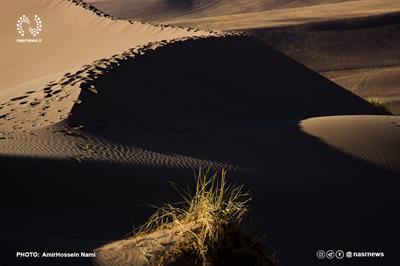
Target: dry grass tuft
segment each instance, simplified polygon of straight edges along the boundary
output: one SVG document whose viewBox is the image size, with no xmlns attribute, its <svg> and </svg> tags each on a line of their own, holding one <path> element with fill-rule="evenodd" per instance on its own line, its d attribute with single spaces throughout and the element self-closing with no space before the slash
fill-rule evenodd
<svg viewBox="0 0 400 266">
<path fill-rule="evenodd" d="M 174 186 L 180 193 L 184 199 L 183 206 L 178 207 L 171 204 L 167 204 L 156 211 L 150 218 L 148 222 L 139 229 L 135 236 L 149 234 L 158 230 L 166 230 L 174 233 L 177 240 L 168 253 L 160 256 L 159 265 L 170 265 L 177 262 L 190 259 L 192 265 L 201 264 L 205 266 L 214 265 L 274 265 L 269 257 L 265 254 L 262 246 L 256 237 L 243 231 L 241 225 L 243 219 L 248 210 L 248 202 L 251 200 L 248 193 L 243 191 L 243 186 L 226 185 L 226 171 L 217 172 L 210 176 L 208 171 L 204 172 L 200 170 L 196 178 L 196 188 L 193 194 L 188 190 L 183 191 Z"/>
<path fill-rule="evenodd" d="M 384 102 L 379 99 L 371 97 L 367 98 L 367 101 L 371 104 L 383 111 L 385 112 L 389 112 L 386 107 L 384 103 Z"/>
</svg>

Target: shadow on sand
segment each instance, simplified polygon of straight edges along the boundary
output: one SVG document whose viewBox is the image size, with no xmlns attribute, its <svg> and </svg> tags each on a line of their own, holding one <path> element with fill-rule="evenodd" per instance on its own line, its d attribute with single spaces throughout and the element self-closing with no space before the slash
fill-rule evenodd
<svg viewBox="0 0 400 266">
<path fill-rule="evenodd" d="M 83 89 L 80 99 L 83 103 L 73 108 L 73 123 L 84 124 L 84 132 L 124 144 L 167 154 L 178 154 L 246 167 L 256 171 L 228 173 L 231 181 L 245 184 L 253 196 L 251 217 L 258 225 L 260 231 L 267 234 L 270 244 L 276 251 L 283 265 L 314 265 L 319 263 L 315 256 L 316 250 L 323 249 L 386 252 L 385 262 L 393 260 L 395 252 L 390 244 L 398 227 L 396 215 L 399 181 L 395 174 L 334 150 L 319 140 L 302 132 L 299 125 L 300 118 L 324 115 L 355 114 L 381 114 L 381 112 L 360 98 L 250 37 L 228 37 L 224 39 L 213 38 L 177 43 L 124 62 L 116 69 L 110 69 L 91 83 L 99 93 L 95 94 Z M 21 158 L 2 156 L 0 160 L 2 181 L 0 197 L 1 212 L 0 227 L 2 257 L 0 263 L 27 263 L 25 259 L 15 260 L 15 250 L 64 250 L 91 249 L 107 241 L 118 239 L 146 220 L 153 210 L 147 206 L 153 202 L 178 201 L 178 195 L 166 181 L 171 180 L 180 185 L 193 182 L 193 169 L 82 161 Z M 361 261 L 366 264 L 376 265 L 376 261 Z M 106 125 L 99 129 L 98 124 Z M 55 264 L 49 260 L 44 263 Z"/>
<path fill-rule="evenodd" d="M 267 234 L 269 242 L 284 265 L 294 265 L 300 262 L 305 265 L 314 265 L 318 262 L 314 254 L 318 249 L 373 250 L 386 252 L 385 262 L 395 260 L 392 242 L 399 223 L 396 214 L 399 181 L 395 174 L 334 150 L 317 139 L 303 133 L 295 123 L 284 123 L 280 125 L 271 125 L 265 129 L 223 134 L 200 138 L 175 139 L 170 146 L 159 147 L 157 152 L 183 154 L 198 157 L 205 157 L 210 160 L 226 158 L 221 162 L 239 164 L 257 170 L 257 173 L 229 173 L 231 181 L 245 184 L 253 196 L 251 216 L 260 231 Z M 119 239 L 132 230 L 132 226 L 142 224 L 153 211 L 148 205 L 155 202 L 175 202 L 179 197 L 166 181 L 171 180 L 181 185 L 193 182 L 193 169 L 180 169 L 132 165 L 23 158 L 1 157 L 3 181 L 1 195 L 1 245 L 7 256 L 6 262 L 15 261 L 15 251 L 23 247 L 27 250 L 70 250 L 91 249 L 113 239 Z M 376 260 L 364 261 L 362 265 L 376 265 Z M 141 146 L 153 149 L 151 140 L 146 145 L 140 141 Z M 25 260 L 18 260 L 23 265 Z"/>
</svg>

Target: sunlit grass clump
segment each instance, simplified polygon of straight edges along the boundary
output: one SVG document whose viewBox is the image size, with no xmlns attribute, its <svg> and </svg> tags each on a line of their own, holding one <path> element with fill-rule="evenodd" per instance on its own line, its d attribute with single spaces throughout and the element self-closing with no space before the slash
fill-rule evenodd
<svg viewBox="0 0 400 266">
<path fill-rule="evenodd" d="M 381 110 L 385 112 L 389 112 L 388 111 L 384 103 L 384 102 L 379 99 L 371 97 L 367 98 L 367 100 L 368 102 L 376 107 Z"/>
<path fill-rule="evenodd" d="M 152 233 L 158 230 L 165 230 L 172 231 L 176 237 L 176 241 L 171 249 L 167 253 L 162 255 L 159 261 L 159 265 L 167 265 L 183 259 L 197 265 L 273 265 L 271 261 L 265 254 L 262 246 L 255 236 L 245 232 L 242 227 L 242 221 L 249 209 L 248 204 L 250 200 L 249 194 L 243 190 L 243 186 L 226 185 L 226 171 L 218 172 L 210 176 L 207 172 L 199 171 L 196 181 L 194 192 L 178 190 L 184 199 L 183 204 L 176 206 L 168 204 L 160 208 L 152 215 L 147 223 L 141 227 L 136 235 L 140 235 Z"/>
</svg>

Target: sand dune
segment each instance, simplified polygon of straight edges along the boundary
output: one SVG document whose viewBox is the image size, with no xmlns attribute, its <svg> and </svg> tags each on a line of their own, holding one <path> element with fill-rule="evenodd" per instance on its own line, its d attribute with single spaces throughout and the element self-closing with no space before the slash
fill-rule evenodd
<svg viewBox="0 0 400 266">
<path fill-rule="evenodd" d="M 400 132 L 398 117 L 376 116 L 315 117 L 304 121 L 282 121 L 258 123 L 254 126 L 227 127 L 193 126 L 191 130 L 184 127 L 175 127 L 175 131 L 147 122 L 145 131 L 141 128 L 117 131 L 115 127 L 108 127 L 107 132 L 98 129 L 97 136 L 82 129 L 78 132 L 81 137 L 72 135 L 45 137 L 40 129 L 24 142 L 19 138 L 23 133 L 10 134 L 11 138 L 1 141 L 3 149 L 5 140 L 17 149 L 18 145 L 31 147 L 31 152 L 38 150 L 50 154 L 55 151 L 64 152 L 74 148 L 78 150 L 71 159 L 45 157 L 37 155 L 27 157 L 3 154 L 0 160 L 9 182 L 2 190 L 1 197 L 3 215 L 1 237 L 4 254 L 11 254 L 25 243 L 26 248 L 50 250 L 43 242 L 42 236 L 50 235 L 49 243 L 58 243 L 59 250 L 75 250 L 89 246 L 96 249 L 109 241 L 119 239 L 131 230 L 132 226 L 143 223 L 152 210 L 147 204 L 167 200 L 172 202 L 177 200 L 174 190 L 167 185 L 167 180 L 172 180 L 183 186 L 192 174 L 191 167 L 199 166 L 192 158 L 208 158 L 201 166 L 215 165 L 219 161 L 227 165 L 244 166 L 228 168 L 231 179 L 245 184 L 253 195 L 252 216 L 258 221 L 260 230 L 267 233 L 273 247 L 282 261 L 290 264 L 299 260 L 312 263 L 315 259 L 297 248 L 302 245 L 305 250 L 316 250 L 321 245 L 341 245 L 344 240 L 349 248 L 384 248 L 386 252 L 395 252 L 390 245 L 381 245 L 395 240 L 392 233 L 399 224 L 393 211 L 397 200 L 398 173 L 400 168 L 397 152 Z M 99 141 L 98 134 L 109 135 L 108 140 L 117 139 L 117 144 L 125 155 L 122 159 L 112 146 Z M 120 247 L 131 255 L 136 249 L 128 250 L 119 245 L 114 253 L 103 253 L 99 260 L 106 259 L 118 254 Z M 17 232 L 23 227 L 26 232 L 18 238 L 9 232 Z M 100 161 L 95 153 L 112 155 Z M 139 160 L 129 160 L 129 154 L 136 156 Z M 337 216 L 338 212 L 346 216 L 345 220 Z M 32 145 L 33 141 L 43 140 L 37 145 Z M 37 176 L 41 178 L 22 178 L 25 176 Z M 9 210 L 6 205 L 15 207 Z M 160 160 L 151 161 L 159 156 Z M 315 208 L 322 210 L 315 213 Z M 327 232 L 326 227 L 333 228 Z"/>
<path fill-rule="evenodd" d="M 97 60 L 73 73 L 67 73 L 60 80 L 48 83 L 42 88 L 22 94 L 13 88 L 14 96 L 1 104 L 2 154 L 10 156 L 34 157 L 98 161 L 181 167 L 205 167 L 212 164 L 229 169 L 246 170 L 242 165 L 232 165 L 184 156 L 170 155 L 144 150 L 137 147 L 124 147 L 125 141 L 129 139 L 129 130 L 146 132 L 150 130 L 170 131 L 177 134 L 193 131 L 197 128 L 234 127 L 276 119 L 295 119 L 325 115 L 364 114 L 385 114 L 361 99 L 279 53 L 254 38 L 238 36 L 221 36 L 178 39 L 174 41 L 155 43 L 133 48 L 109 58 Z M 275 66 L 268 73 L 266 86 L 264 71 L 271 65 Z M 188 59 L 197 61 L 195 65 L 191 65 Z M 158 78 L 151 80 L 155 72 Z M 222 52 L 220 47 L 228 47 Z"/>
<path fill-rule="evenodd" d="M 400 108 L 399 102 L 400 98 L 397 79 L 400 54 L 399 48 L 400 40 L 399 13 L 389 13 L 384 15 L 373 16 L 365 18 L 329 21 L 321 23 L 312 23 L 295 26 L 251 30 L 251 33 L 264 40 L 279 50 L 322 74 L 337 83 L 364 98 L 379 98 L 392 113 L 399 114 Z"/>
<path fill-rule="evenodd" d="M 148 20 L 153 20 L 168 19 L 180 17 L 196 18 L 223 15 L 227 15 L 262 11 L 272 9 L 279 9 L 293 7 L 309 6 L 327 3 L 343 2 L 343 0 L 304 0 L 300 1 L 288 0 L 204 0 L 197 1 L 193 0 L 185 0 L 181 1 L 173 0 L 141 0 L 137 1 L 123 0 L 89 0 L 88 2 L 109 14 L 124 18 L 138 18 Z"/>
<path fill-rule="evenodd" d="M 200 123 L 236 124 L 241 122 L 248 123 L 262 119 L 292 118 L 307 117 L 319 115 L 352 114 L 376 114 L 381 112 L 364 101 L 272 49 L 263 43 L 253 38 L 238 36 L 226 36 L 184 40 L 163 45 L 151 44 L 143 50 L 132 50 L 108 60 L 121 65 L 111 69 L 106 69 L 98 74 L 94 80 L 85 80 L 86 72 L 80 73 L 69 79 L 71 85 L 78 82 L 83 90 L 79 98 L 84 104 L 75 105 L 72 111 L 73 119 L 78 121 L 83 118 L 90 122 L 100 116 L 102 120 L 117 121 L 126 121 L 125 117 L 134 118 L 147 118 L 163 120 L 173 116 L 176 123 L 177 119 L 194 122 L 193 117 Z M 147 89 L 140 91 L 131 89 L 125 84 L 133 84 Z M 101 106 L 108 106 L 112 109 L 102 114 L 97 113 Z M 152 73 L 157 73 L 158 80 L 150 80 Z M 96 62 L 93 67 L 98 69 L 102 62 Z M 154 99 L 151 95 L 162 95 L 161 99 Z M 270 99 L 281 99 L 283 101 L 269 102 Z M 195 65 L 189 63 L 188 59 L 197 61 Z M 269 84 L 264 84 L 266 75 Z M 265 69 L 270 70 L 263 76 Z M 293 89 L 297 85 L 300 89 Z M 292 97 L 285 97 L 288 93 Z M 149 60 L 152 64 L 148 65 Z"/>
<path fill-rule="evenodd" d="M 280 51 L 320 72 L 345 70 L 349 70 L 396 66 L 400 63 L 399 54 L 400 52 L 398 48 L 400 40 L 398 36 L 399 30 L 400 12 L 386 14 L 366 17 L 337 20 L 331 20 L 315 23 L 309 23 L 293 26 L 271 28 L 255 29 L 250 32 L 260 38 L 265 40 Z"/>
<path fill-rule="evenodd" d="M 2 62 L 0 72 L 0 90 L 6 89 L 36 80 L 42 86 L 47 82 L 62 77 L 64 74 L 100 58 L 109 57 L 115 54 L 121 53 L 130 48 L 150 42 L 193 36 L 209 35 L 209 32 L 167 27 L 158 27 L 140 22 L 116 20 L 112 21 L 110 18 L 96 15 L 92 11 L 67 1 L 58 0 L 54 1 L 1 1 L 0 6 L 2 13 L 1 20 L 3 40 L 0 47 Z M 43 29 L 40 37 L 43 41 L 38 45 L 16 44 L 16 37 L 15 23 L 22 14 L 22 10 L 30 11 L 27 15 L 39 14 L 43 22 Z M 29 89 L 27 85 L 23 85 L 27 90 L 34 89 L 34 87 Z M 15 67 L 19 68 L 19 72 L 15 74 Z M 43 80 L 45 76 L 49 77 Z"/>
<path fill-rule="evenodd" d="M 306 133 L 319 138 L 324 142 L 346 153 L 400 173 L 400 155 L 399 150 L 400 146 L 400 142 L 397 141 L 400 127 L 398 118 L 382 116 L 371 117 L 365 116 L 337 116 L 326 118 L 314 118 L 302 121 L 301 126 Z M 370 141 L 373 139 L 381 141 Z M 365 143 L 371 143 L 366 146 Z"/>
<path fill-rule="evenodd" d="M 128 1 L 124 0 L 102 1 L 94 0 L 94 4 L 99 8 L 113 14 L 126 18 L 137 18 L 153 21 L 161 21 L 166 24 L 181 25 L 200 28 L 232 30 L 244 30 L 267 42 L 275 48 L 331 79 L 347 89 L 364 98 L 376 98 L 383 102 L 389 111 L 395 114 L 400 112 L 399 93 L 393 92 L 392 88 L 396 88 L 396 81 L 389 86 L 381 84 L 386 83 L 388 71 L 396 75 L 394 68 L 398 66 L 399 50 L 399 29 L 398 25 L 400 6 L 399 2 L 395 0 L 308 1 L 259 1 L 255 0 L 231 1 L 188 1 L 179 5 L 173 1 Z"/>
<path fill-rule="evenodd" d="M 73 73 L 67 73 L 59 80 L 44 84 L 42 88 L 21 93 L 22 89 L 12 88 L 14 95 L 7 99 L 3 98 L 0 122 L 5 130 L 25 130 L 44 127 L 66 119 L 78 124 L 96 123 L 100 120 L 115 123 L 126 123 L 127 119 L 162 119 L 192 121 L 195 116 L 199 123 L 225 123 L 242 121 L 246 123 L 260 119 L 298 118 L 322 115 L 359 114 L 384 114 L 366 102 L 297 63 L 280 54 L 261 42 L 253 38 L 237 36 L 223 36 L 196 39 L 192 37 L 188 39 L 158 43 L 152 43 L 146 46 L 133 48 L 119 55 L 95 61 L 92 65 L 87 65 Z M 273 65 L 273 69 L 268 71 L 268 85 L 264 85 L 264 71 Z M 126 84 L 133 84 L 146 90 L 132 89 Z M 157 73 L 158 80 L 151 80 L 152 73 Z M 196 65 L 190 65 L 188 59 L 197 61 Z M 163 97 L 154 99 L 151 95 L 162 95 Z M 25 83 L 23 88 L 27 91 L 28 87 Z M 148 66 L 147 61 L 155 63 Z M 193 91 L 198 93 L 193 97 Z M 226 47 L 222 52 L 221 47 Z"/>
<path fill-rule="evenodd" d="M 357 0 L 353 1 L 327 1 L 314 5 L 294 5 L 286 8 L 270 9 L 242 12 L 235 14 L 224 13 L 220 15 L 213 15 L 210 10 L 210 14 L 204 14 L 200 17 L 184 15 L 178 18 L 161 20 L 164 24 L 181 25 L 189 26 L 206 29 L 241 30 L 293 25 L 331 20 L 350 18 L 365 17 L 394 12 L 398 12 L 400 8 L 398 1 L 394 0 Z"/>
<path fill-rule="evenodd" d="M 71 251 L 91 251 L 122 237 L 147 219 L 152 210 L 148 203 L 178 200 L 176 191 L 168 186 L 168 179 L 182 186 L 190 181 L 195 168 L 227 169 L 232 180 L 245 184 L 252 194 L 251 217 L 257 222 L 261 232 L 268 234 L 271 243 L 283 264 L 294 265 L 300 261 L 306 265 L 315 264 L 315 250 L 325 247 L 346 245 L 349 249 L 384 250 L 389 253 L 396 252 L 395 247 L 385 243 L 396 240 L 393 232 L 399 226 L 394 211 L 397 207 L 400 165 L 399 161 L 400 117 L 391 116 L 315 72 L 282 54 L 258 39 L 241 34 L 160 26 L 115 19 L 77 1 L 28 0 L 0 2 L 3 37 L 0 53 L 0 164 L 3 181 L 0 191 L 1 220 L 0 225 L 0 264 L 30 265 L 30 259 L 15 259 L 16 250 Z M 28 17 L 36 13 L 43 19 L 42 43 L 16 43 L 15 22 L 22 10 L 29 10 Z M 57 265 L 88 264 L 91 260 L 58 260 L 46 259 L 39 264 Z M 103 253 L 99 258 L 108 261 L 113 254 Z M 228 6 L 227 1 L 210 2 Z M 133 263 L 136 257 L 128 257 L 128 263 Z M 394 72 L 387 72 L 396 80 Z"/>
<path fill-rule="evenodd" d="M 400 84 L 399 80 L 400 74 L 400 69 L 397 65 L 390 67 L 377 67 L 362 69 L 331 71 L 324 72 L 323 74 L 327 77 L 358 95 L 365 98 L 378 99 L 383 102 L 387 110 L 394 114 L 399 115 L 400 113 L 400 101 L 399 90 Z"/>
<path fill-rule="evenodd" d="M 4 41 L 1 45 L 0 54 L 2 61 L 0 68 L 1 92 L 0 99 L 1 104 L 0 115 L 2 119 L 12 119 L 8 112 L 13 112 L 12 118 L 19 117 L 19 121 L 31 121 L 28 126 L 42 124 L 47 125 L 62 120 L 72 107 L 79 94 L 79 90 L 72 90 L 63 83 L 71 73 L 96 60 L 124 52 L 130 48 L 146 44 L 150 42 L 168 41 L 185 37 L 206 36 L 217 34 L 211 32 L 168 27 L 159 27 L 139 22 L 115 20 L 111 20 L 109 17 L 96 15 L 93 11 L 71 2 L 59 0 L 60 1 L 30 1 L 24 2 L 2 1 L 0 9 L 5 13 L 1 17 L 4 36 Z M 40 14 L 44 24 L 42 33 L 40 37 L 43 41 L 37 44 L 16 43 L 16 38 L 14 22 L 21 16 L 21 10 L 28 10 L 32 14 Z M 27 127 L 18 123 L 13 125 L 13 129 L 21 129 Z M 37 117 L 41 117 L 38 122 Z"/>
</svg>

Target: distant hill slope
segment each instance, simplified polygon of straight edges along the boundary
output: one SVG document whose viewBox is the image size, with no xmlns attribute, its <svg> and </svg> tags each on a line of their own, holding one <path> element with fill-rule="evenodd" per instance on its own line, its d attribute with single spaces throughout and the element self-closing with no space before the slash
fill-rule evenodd
<svg viewBox="0 0 400 266">
<path fill-rule="evenodd" d="M 374 16 L 313 23 L 291 26 L 255 29 L 248 32 L 264 40 L 274 47 L 287 55 L 317 71 L 360 96 L 366 98 L 376 98 L 383 102 L 391 112 L 400 115 L 400 12 Z"/>
<path fill-rule="evenodd" d="M 124 18 L 138 18 L 148 20 L 159 20 L 169 18 L 187 17 L 198 18 L 206 16 L 210 16 L 227 15 L 262 11 L 276 9 L 298 7 L 315 5 L 327 3 L 343 2 L 344 0 L 267 0 L 87 0 L 86 2 L 90 3 L 109 14 Z"/>
<path fill-rule="evenodd" d="M 126 19 L 130 18 L 162 22 L 166 24 L 184 25 L 199 28 L 232 30 L 230 29 L 250 29 L 266 27 L 290 25 L 311 22 L 358 17 L 364 17 L 392 12 L 400 11 L 400 3 L 396 0 L 305 0 L 301 1 L 285 0 L 91 0 L 90 2 L 99 9 L 109 14 Z"/>
<path fill-rule="evenodd" d="M 390 111 L 395 114 L 400 114 L 399 72 L 400 44 L 400 2 L 396 0 L 302 1 L 279 1 L 275 0 L 265 1 L 258 0 L 216 1 L 168 1 L 154 0 L 150 1 L 106 0 L 92 0 L 98 8 L 119 16 L 126 18 L 134 17 L 152 21 L 160 21 L 165 24 L 180 25 L 198 28 L 209 29 L 239 30 L 246 31 L 267 42 L 277 49 L 325 76 L 349 90 L 364 98 L 375 98 L 383 102 Z"/>
</svg>

